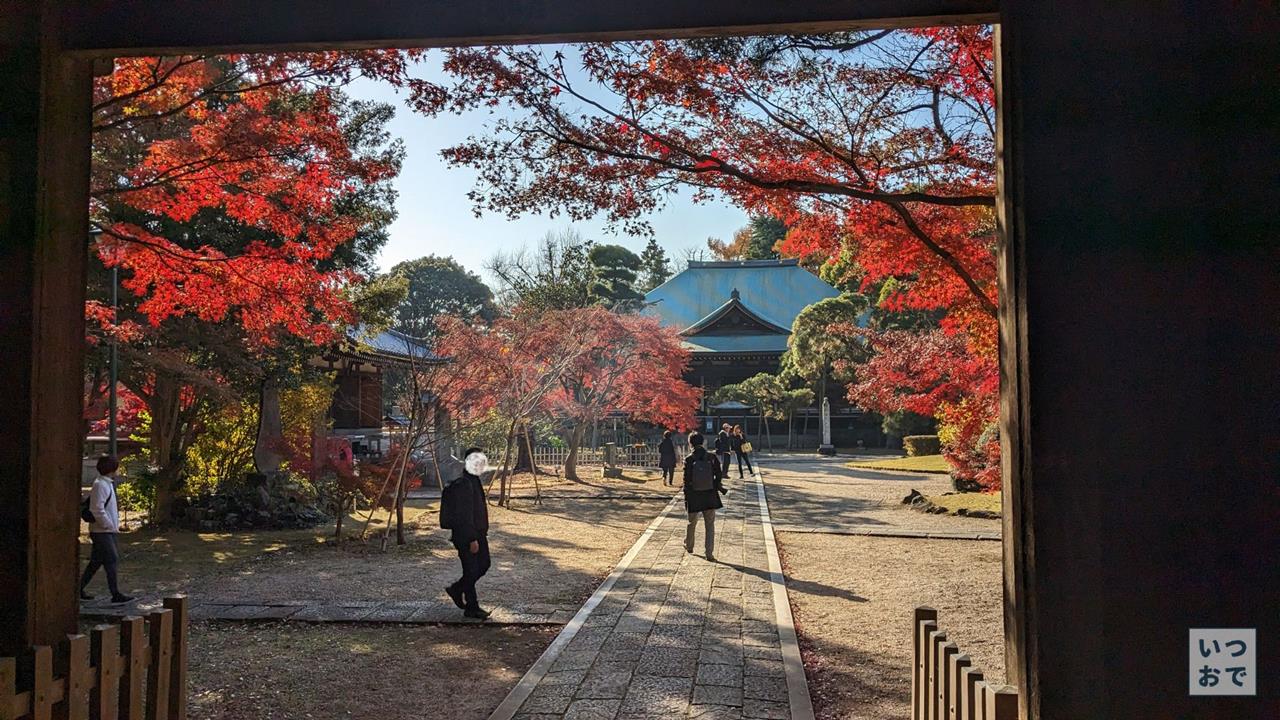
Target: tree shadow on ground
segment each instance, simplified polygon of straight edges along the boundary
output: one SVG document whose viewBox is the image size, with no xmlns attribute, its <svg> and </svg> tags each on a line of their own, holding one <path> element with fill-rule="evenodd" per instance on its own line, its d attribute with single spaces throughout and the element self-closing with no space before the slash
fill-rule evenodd
<svg viewBox="0 0 1280 720">
<path fill-rule="evenodd" d="M 867 599 L 848 590 L 816 582 L 797 579 L 789 576 L 784 576 L 786 586 L 789 592 L 793 591 L 817 596 L 837 598 L 853 602 L 867 602 Z M 715 563 L 733 568 L 745 574 L 760 578 L 773 583 L 773 574 L 768 570 L 746 566 L 739 564 L 717 560 Z"/>
</svg>

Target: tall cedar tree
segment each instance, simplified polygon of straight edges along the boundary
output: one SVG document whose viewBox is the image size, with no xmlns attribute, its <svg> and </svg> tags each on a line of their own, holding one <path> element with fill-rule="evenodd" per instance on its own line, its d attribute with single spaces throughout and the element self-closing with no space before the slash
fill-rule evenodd
<svg viewBox="0 0 1280 720">
<path fill-rule="evenodd" d="M 657 242 L 656 238 L 650 238 L 645 248 L 640 255 L 641 263 L 642 280 L 641 289 L 647 292 L 666 282 L 672 275 L 671 266 L 665 251 Z"/>
</svg>

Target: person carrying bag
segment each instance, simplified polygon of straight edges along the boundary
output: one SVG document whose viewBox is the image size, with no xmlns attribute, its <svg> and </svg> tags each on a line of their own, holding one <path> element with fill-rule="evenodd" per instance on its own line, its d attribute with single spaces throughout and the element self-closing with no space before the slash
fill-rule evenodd
<svg viewBox="0 0 1280 720">
<path fill-rule="evenodd" d="M 685 551 L 692 553 L 698 518 L 701 516 L 704 522 L 704 547 L 706 560 L 714 563 L 715 510 L 724 507 L 720 497 L 727 492 L 722 483 L 725 476 L 717 457 L 705 449 L 703 435 L 695 431 L 687 437 L 692 450 L 685 459 L 683 472 L 684 498 L 688 520 L 685 542 Z"/>
</svg>

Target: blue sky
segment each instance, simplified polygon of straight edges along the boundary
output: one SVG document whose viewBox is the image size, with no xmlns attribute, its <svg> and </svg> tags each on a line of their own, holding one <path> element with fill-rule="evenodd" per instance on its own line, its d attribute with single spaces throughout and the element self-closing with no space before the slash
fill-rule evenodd
<svg viewBox="0 0 1280 720">
<path fill-rule="evenodd" d="M 396 115 L 388 130 L 404 142 L 407 156 L 397 184 L 399 217 L 390 228 L 390 240 L 380 254 L 379 263 L 384 271 L 396 263 L 430 254 L 451 255 L 466 268 L 484 276 L 482 265 L 498 251 L 507 251 L 535 243 L 549 231 L 559 231 L 571 226 L 587 238 L 624 245 L 639 253 L 648 238 L 606 234 L 603 220 L 575 224 L 566 219 L 534 215 L 511 221 L 500 215 L 489 214 L 476 218 L 466 194 L 474 185 L 475 174 L 466 168 L 447 168 L 438 151 L 479 132 L 497 116 L 485 112 L 430 118 L 415 113 L 404 104 L 405 95 L 382 83 L 359 79 L 346 89 L 352 98 L 383 101 L 396 105 Z M 665 210 L 649 217 L 657 239 L 673 261 L 683 256 L 684 247 L 704 247 L 707 236 L 728 240 L 748 220 L 742 211 L 724 204 L 695 204 L 682 196 L 671 201 Z M 439 53 L 433 53 L 414 70 L 419 77 L 442 79 Z"/>
</svg>

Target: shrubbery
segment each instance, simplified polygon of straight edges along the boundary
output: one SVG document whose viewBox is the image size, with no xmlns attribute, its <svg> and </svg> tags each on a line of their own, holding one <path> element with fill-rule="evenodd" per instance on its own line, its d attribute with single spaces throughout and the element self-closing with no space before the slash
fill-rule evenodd
<svg viewBox="0 0 1280 720">
<path fill-rule="evenodd" d="M 929 455 L 936 455 L 940 453 L 941 447 L 940 441 L 938 435 L 911 435 L 903 438 L 904 448 L 908 457 L 915 457 Z"/>
</svg>

